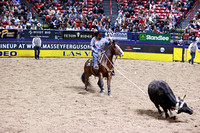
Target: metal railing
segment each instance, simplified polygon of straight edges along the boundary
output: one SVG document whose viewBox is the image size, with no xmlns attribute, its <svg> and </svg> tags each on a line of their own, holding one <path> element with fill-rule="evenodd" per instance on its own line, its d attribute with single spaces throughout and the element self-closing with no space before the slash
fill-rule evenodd
<svg viewBox="0 0 200 133">
<path fill-rule="evenodd" d="M 194 16 L 197 12 L 199 8 L 199 0 L 197 0 L 190 11 L 186 14 L 185 19 L 185 27 L 189 24 L 189 20 L 193 20 Z"/>
</svg>

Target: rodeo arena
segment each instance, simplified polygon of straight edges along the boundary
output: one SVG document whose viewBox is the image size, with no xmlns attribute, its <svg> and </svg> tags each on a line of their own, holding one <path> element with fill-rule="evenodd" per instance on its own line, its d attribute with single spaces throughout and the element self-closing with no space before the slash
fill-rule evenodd
<svg viewBox="0 0 200 133">
<path fill-rule="evenodd" d="M 0 133 L 161 133 L 200 133 L 200 33 L 200 0 L 0 0 L 0 122 Z"/>
</svg>

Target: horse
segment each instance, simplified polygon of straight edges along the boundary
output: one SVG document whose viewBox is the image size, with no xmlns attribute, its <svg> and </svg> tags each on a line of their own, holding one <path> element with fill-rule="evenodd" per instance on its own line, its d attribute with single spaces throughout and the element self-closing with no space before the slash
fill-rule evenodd
<svg viewBox="0 0 200 133">
<path fill-rule="evenodd" d="M 120 48 L 118 44 L 116 44 L 113 40 L 113 43 L 112 41 L 103 55 L 102 54 L 101 61 L 98 61 L 99 69 L 97 70 L 93 69 L 92 59 L 88 59 L 85 63 L 84 68 L 84 73 L 82 75 L 82 81 L 85 85 L 85 89 L 86 91 L 88 90 L 87 88 L 89 84 L 89 77 L 92 75 L 99 78 L 98 83 L 97 83 L 100 88 L 100 92 L 102 96 L 104 94 L 104 90 L 103 86 L 104 86 L 103 80 L 104 76 L 107 80 L 108 95 L 112 97 L 111 92 L 110 86 L 112 77 L 112 72 L 114 69 L 114 67 L 112 61 L 114 55 L 119 56 L 123 56 L 123 52 L 121 48 Z"/>
</svg>

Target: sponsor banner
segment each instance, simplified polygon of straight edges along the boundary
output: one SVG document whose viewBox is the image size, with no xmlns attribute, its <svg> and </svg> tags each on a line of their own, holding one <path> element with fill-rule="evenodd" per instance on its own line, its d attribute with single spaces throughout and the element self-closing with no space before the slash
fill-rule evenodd
<svg viewBox="0 0 200 133">
<path fill-rule="evenodd" d="M 37 33 L 38 35 L 41 39 L 55 39 L 55 31 L 53 30 L 24 30 L 24 38 L 26 39 L 30 39 L 34 38 Z"/>
<path fill-rule="evenodd" d="M 92 51 L 90 50 L 41 50 L 40 53 L 40 57 L 81 57 L 79 58 L 86 57 L 84 58 L 92 57 Z M 0 50 L 0 58 L 3 57 L 34 57 L 34 50 Z"/>
<path fill-rule="evenodd" d="M 55 43 L 50 43 L 44 42 L 46 43 L 42 43 L 41 49 L 44 50 L 90 50 L 90 44 L 82 43 L 63 43 L 65 42 L 61 43 L 59 41 L 59 44 Z M 31 43 L 32 42 L 25 43 L 19 42 L 21 43 L 4 43 L 0 42 L 0 50 L 7 50 L 5 49 L 9 50 L 13 49 L 17 50 L 22 49 L 24 50 L 33 49 L 33 47 Z"/>
<path fill-rule="evenodd" d="M 173 54 L 167 54 L 151 53 L 146 53 L 130 52 L 124 52 L 124 56 L 120 58 L 126 59 L 130 59 L 143 60 L 147 60 L 162 61 L 168 61 L 172 62 L 173 60 Z"/>
<path fill-rule="evenodd" d="M 166 34 L 152 33 L 139 33 L 139 41 L 152 42 L 159 42 L 166 43 L 170 43 L 170 34 Z"/>
<path fill-rule="evenodd" d="M 173 46 L 161 46 L 157 45 L 159 46 L 144 45 L 121 45 L 122 50 L 126 52 L 136 52 L 151 53 L 156 53 L 169 54 L 173 54 Z"/>
<path fill-rule="evenodd" d="M 12 30 L 8 29 L 10 30 L 6 29 L 0 29 L 0 38 L 17 38 L 18 34 L 18 30 Z"/>
<path fill-rule="evenodd" d="M 80 39 L 85 40 L 85 39 L 89 40 L 92 39 L 93 35 L 93 32 L 87 31 L 63 31 L 63 39 Z"/>
<path fill-rule="evenodd" d="M 108 38 L 109 37 L 109 33 L 110 35 L 113 39 L 114 40 L 128 40 L 128 32 L 115 32 L 107 33 L 106 31 L 105 36 L 106 37 Z M 131 33 L 131 35 L 132 35 L 132 34 Z"/>
<path fill-rule="evenodd" d="M 92 51 L 88 50 L 41 50 L 40 55 L 40 57 L 66 57 L 85 58 L 89 58 L 93 57 L 91 55 Z M 124 56 L 120 58 L 125 59 L 130 59 L 147 60 L 164 61 L 173 61 L 173 55 L 171 54 L 164 54 L 146 53 L 128 52 L 124 52 Z M 2 57 L 6 58 L 7 57 L 30 57 L 34 58 L 34 50 L 0 50 L 0 58 Z"/>
</svg>

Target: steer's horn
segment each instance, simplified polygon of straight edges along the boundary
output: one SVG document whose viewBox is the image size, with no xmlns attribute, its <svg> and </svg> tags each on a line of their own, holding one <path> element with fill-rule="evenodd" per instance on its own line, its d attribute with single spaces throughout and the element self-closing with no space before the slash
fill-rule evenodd
<svg viewBox="0 0 200 133">
<path fill-rule="evenodd" d="M 183 101 L 186 96 L 185 94 L 182 99 Z"/>
<path fill-rule="evenodd" d="M 178 101 L 182 100 L 181 99 L 178 95 Z"/>
</svg>

